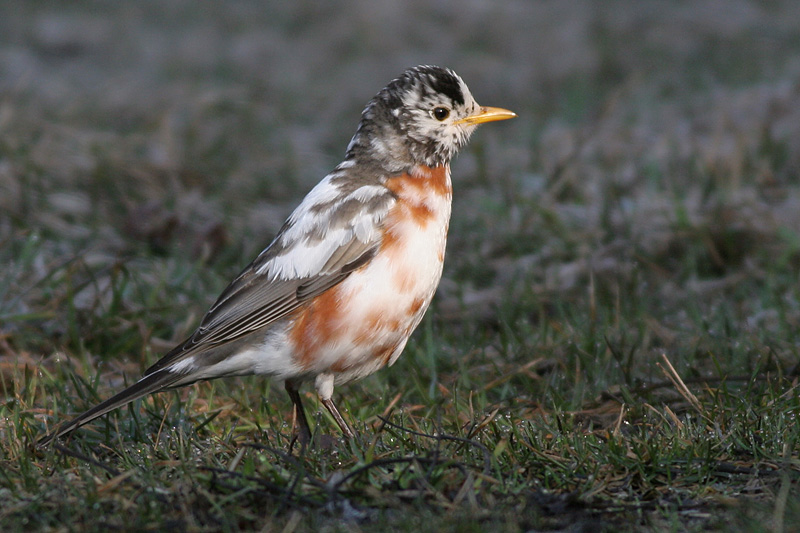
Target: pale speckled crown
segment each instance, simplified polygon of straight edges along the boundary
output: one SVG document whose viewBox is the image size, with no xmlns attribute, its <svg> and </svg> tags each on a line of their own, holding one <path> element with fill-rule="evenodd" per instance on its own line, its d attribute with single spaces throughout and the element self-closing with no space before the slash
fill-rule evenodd
<svg viewBox="0 0 800 533">
<path fill-rule="evenodd" d="M 453 119 L 474 113 L 478 106 L 463 80 L 452 70 L 435 66 L 419 66 L 410 68 L 380 91 L 365 107 L 360 124 L 347 149 L 346 159 L 357 159 L 360 163 L 366 159 L 377 158 L 380 166 L 391 172 L 403 171 L 416 165 L 434 167 L 447 164 L 466 143 L 476 126 L 451 124 Z M 444 106 L 451 110 L 452 119 L 444 122 L 436 120 L 431 113 L 436 106 Z"/>
</svg>

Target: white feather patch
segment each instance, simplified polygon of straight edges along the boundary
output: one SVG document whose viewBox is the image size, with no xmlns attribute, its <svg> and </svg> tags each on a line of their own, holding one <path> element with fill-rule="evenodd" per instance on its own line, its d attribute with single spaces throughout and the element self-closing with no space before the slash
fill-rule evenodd
<svg viewBox="0 0 800 533">
<path fill-rule="evenodd" d="M 271 279 L 280 279 L 284 280 L 310 277 L 321 274 L 323 268 L 334 253 L 341 247 L 355 239 L 366 244 L 377 241 L 380 237 L 379 227 L 388 210 L 388 205 L 379 210 L 370 210 L 369 206 L 371 200 L 386 193 L 386 189 L 378 185 L 365 185 L 345 195 L 331 180 L 342 173 L 334 173 L 329 175 L 312 190 L 289 218 L 290 227 L 280 236 L 280 244 L 285 248 L 284 253 L 267 262 L 258 269 L 257 273 L 266 275 Z M 354 200 L 364 203 L 364 207 L 353 215 L 343 227 L 331 229 L 332 221 L 341 205 Z M 329 206 L 324 211 L 318 208 L 323 205 Z M 317 238 L 321 232 L 325 236 L 321 239 Z"/>
</svg>

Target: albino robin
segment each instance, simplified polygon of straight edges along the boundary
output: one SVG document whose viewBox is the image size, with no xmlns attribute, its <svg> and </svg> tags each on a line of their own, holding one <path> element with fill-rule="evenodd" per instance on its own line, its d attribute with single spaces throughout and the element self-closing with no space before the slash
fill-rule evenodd
<svg viewBox="0 0 800 533">
<path fill-rule="evenodd" d="M 300 440 L 307 443 L 311 434 L 298 391 L 302 382 L 313 381 L 320 399 L 349 439 L 355 435 L 332 401 L 333 386 L 359 379 L 395 362 L 429 306 L 441 277 L 451 206 L 452 191 L 449 162 L 466 143 L 478 124 L 516 117 L 510 110 L 478 106 L 463 80 L 452 70 L 433 66 L 412 67 L 390 83 L 368 103 L 342 162 L 313 188 L 287 220 L 270 245 L 223 291 L 192 335 L 148 369 L 138 382 L 66 423 L 39 440 L 42 445 L 144 395 L 213 378 L 257 374 L 282 379 L 293 404 Z"/>
</svg>

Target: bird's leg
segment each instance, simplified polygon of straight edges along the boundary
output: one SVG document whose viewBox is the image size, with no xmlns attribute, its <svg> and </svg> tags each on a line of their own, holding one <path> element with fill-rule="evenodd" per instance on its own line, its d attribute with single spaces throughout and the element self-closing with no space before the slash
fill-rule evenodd
<svg viewBox="0 0 800 533">
<path fill-rule="evenodd" d="M 301 445 L 306 446 L 310 441 L 311 437 L 311 433 L 304 409 L 298 391 L 300 385 L 292 380 L 285 380 L 285 388 L 292 402 L 293 406 L 292 426 L 293 436 L 292 440 L 290 444 L 290 450 L 296 440 L 300 441 Z"/>
<path fill-rule="evenodd" d="M 332 399 L 335 379 L 333 373 L 322 373 L 317 375 L 315 382 L 315 386 L 319 397 L 322 403 L 336 421 L 345 437 L 349 439 L 355 438 L 355 434 L 340 414 Z"/>
<path fill-rule="evenodd" d="M 341 429 L 346 438 L 351 439 L 355 439 L 355 434 L 341 415 L 331 398 L 321 398 L 322 403 L 333 417 Z"/>
</svg>

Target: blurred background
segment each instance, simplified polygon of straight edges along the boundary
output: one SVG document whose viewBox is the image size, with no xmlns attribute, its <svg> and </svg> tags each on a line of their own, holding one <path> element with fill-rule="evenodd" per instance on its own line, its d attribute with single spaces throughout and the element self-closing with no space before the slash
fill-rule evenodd
<svg viewBox="0 0 800 533">
<path fill-rule="evenodd" d="M 454 163 L 455 205 L 445 276 L 436 305 L 436 327 L 472 332 L 485 339 L 497 330 L 540 324 L 544 317 L 571 316 L 580 328 L 604 319 L 645 353 L 695 351 L 725 327 L 749 330 L 755 339 L 741 361 L 767 344 L 788 361 L 796 357 L 794 328 L 800 319 L 796 275 L 800 257 L 800 3 L 791 0 L 611 1 L 412 1 L 394 4 L 373 2 L 145 1 L 135 2 L 4 2 L 0 8 L 0 239 L 4 269 L 0 283 L 0 328 L 16 348 L 45 357 L 55 350 L 137 354 L 144 365 L 147 345 L 159 350 L 186 332 L 228 280 L 263 248 L 303 194 L 339 161 L 365 103 L 392 78 L 416 63 L 449 66 L 461 74 L 480 103 L 514 109 L 519 119 L 482 128 Z M 508 360 L 556 348 L 534 340 Z"/>
</svg>

